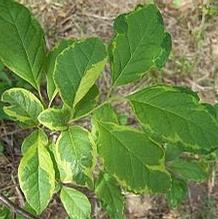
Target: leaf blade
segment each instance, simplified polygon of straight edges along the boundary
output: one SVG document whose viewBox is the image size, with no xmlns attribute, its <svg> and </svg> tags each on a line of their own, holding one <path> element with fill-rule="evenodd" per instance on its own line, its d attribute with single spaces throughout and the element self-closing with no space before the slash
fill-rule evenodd
<svg viewBox="0 0 218 219">
<path fill-rule="evenodd" d="M 47 57 L 47 61 L 45 65 L 47 67 L 45 67 L 47 74 L 46 73 L 47 81 L 47 92 L 49 99 L 50 100 L 54 99 L 53 98 L 57 93 L 58 92 L 56 87 L 55 84 L 53 77 L 55 69 L 55 64 L 58 56 L 62 51 L 68 47 L 73 44 L 74 40 L 68 39 L 70 40 L 63 40 L 56 45 L 49 53 Z"/>
<path fill-rule="evenodd" d="M 11 105 L 7 106 L 4 106 L 3 109 L 6 114 L 12 119 L 23 123 L 29 126 L 37 126 L 38 124 L 38 120 L 37 118 L 38 116 L 44 108 L 39 100 L 29 91 L 22 88 L 12 88 L 10 89 L 5 91 L 2 95 L 2 101 Z"/>
<path fill-rule="evenodd" d="M 65 107 L 61 109 L 51 108 L 49 108 L 41 112 L 38 117 L 39 122 L 51 130 L 58 131 L 66 130 L 68 127 L 68 123 L 71 117 L 71 113 L 69 109 Z"/>
<path fill-rule="evenodd" d="M 48 139 L 43 131 L 40 131 L 40 133 L 36 139 L 34 143 L 25 153 L 20 163 L 18 170 L 18 175 L 20 186 L 24 194 L 26 199 L 32 208 L 39 214 L 46 208 L 52 196 L 55 189 L 55 174 L 52 161 L 48 151 L 47 151 L 46 147 L 48 143 Z"/>
<path fill-rule="evenodd" d="M 116 125 L 111 123 L 104 123 L 98 122 L 99 127 L 98 129 L 99 133 L 98 140 L 98 151 L 100 155 L 104 161 L 105 168 L 109 174 L 115 177 L 121 185 L 132 191 L 137 192 L 149 191 L 156 192 L 161 192 L 165 191 L 169 189 L 170 181 L 170 177 L 168 173 L 165 169 L 163 165 L 161 165 L 161 161 L 164 155 L 161 147 L 156 143 L 152 140 L 145 135 L 146 134 L 134 129 Z M 122 159 L 122 165 L 119 164 Z M 150 154 L 154 155 L 151 158 Z"/>
<path fill-rule="evenodd" d="M 0 29 L 4 30 L 0 37 L 0 58 L 5 65 L 16 74 L 28 82 L 34 87 L 38 90 L 45 58 L 45 47 L 44 34 L 42 29 L 39 24 L 32 16 L 28 9 L 22 5 L 14 1 L 0 0 L 0 9 L 1 13 L 0 18 Z"/>
<path fill-rule="evenodd" d="M 89 219 L 91 216 L 91 205 L 87 197 L 82 193 L 72 188 L 67 188 L 69 187 L 64 186 L 61 191 L 60 196 L 62 202 L 70 218 L 75 219 Z"/>
<path fill-rule="evenodd" d="M 99 177 L 96 183 L 96 185 L 95 192 L 97 196 L 101 201 L 103 206 L 107 211 L 110 217 L 116 219 L 121 219 L 123 218 L 124 202 L 120 187 L 117 184 L 117 183 L 113 177 L 106 173 L 102 173 Z"/>
<path fill-rule="evenodd" d="M 94 84 L 103 69 L 106 62 L 106 50 L 104 45 L 99 39 L 95 38 L 89 38 L 89 39 L 78 41 L 76 41 L 73 45 L 66 49 L 58 56 L 54 75 L 54 79 L 63 101 L 70 107 L 74 107 L 87 93 Z"/>
<path fill-rule="evenodd" d="M 93 181 L 92 171 L 95 164 L 95 150 L 89 134 L 86 130 L 78 126 L 72 126 L 67 130 L 62 132 L 57 141 L 55 148 L 55 155 L 60 173 L 60 177 L 62 182 L 69 183 L 76 183 L 79 185 L 92 187 Z"/>
<path fill-rule="evenodd" d="M 214 150 L 218 145 L 218 124 L 213 115 L 209 112 L 207 107 L 200 103 L 197 94 L 187 89 L 176 87 L 172 87 L 164 85 L 159 85 L 141 90 L 128 97 L 130 101 L 133 110 L 138 119 L 145 129 L 147 129 L 161 136 L 172 143 L 181 143 L 193 150 L 199 151 L 200 152 Z"/>
<path fill-rule="evenodd" d="M 118 16 L 114 24 L 115 36 L 110 46 L 110 55 L 112 67 L 112 74 L 113 84 L 119 86 L 136 80 L 143 76 L 151 67 L 156 67 L 160 68 L 164 65 L 169 55 L 171 48 L 171 38 L 169 34 L 164 31 L 164 26 L 161 14 L 155 5 L 150 4 L 146 6 L 139 6 L 132 12 Z"/>
</svg>

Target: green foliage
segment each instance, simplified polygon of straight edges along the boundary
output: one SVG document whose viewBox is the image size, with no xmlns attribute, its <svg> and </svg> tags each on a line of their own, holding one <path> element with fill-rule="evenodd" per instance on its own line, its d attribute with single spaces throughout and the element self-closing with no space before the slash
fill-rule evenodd
<svg viewBox="0 0 218 219">
<path fill-rule="evenodd" d="M 61 108 L 63 109 L 49 108 L 41 112 L 38 117 L 39 122 L 51 130 L 55 130 L 56 131 L 61 130 L 59 131 L 64 130 L 68 128 L 68 124 L 67 123 L 69 122 L 71 115 L 70 109 L 66 107 Z"/>
<path fill-rule="evenodd" d="M 140 78 L 152 67 L 162 67 L 166 61 L 168 56 L 171 49 L 171 39 L 169 34 L 165 32 L 162 17 L 157 7 L 151 4 L 146 7 L 142 6 L 138 6 L 135 11 L 127 14 L 120 15 L 115 21 L 114 25 L 115 35 L 112 41 L 110 48 L 110 57 L 111 61 L 112 71 L 113 84 L 118 85 L 122 85 L 131 82 Z"/>
<path fill-rule="evenodd" d="M 114 178 L 109 175 L 110 174 L 105 173 L 101 173 L 96 183 L 95 193 L 100 200 L 102 204 L 103 208 L 105 208 L 107 211 L 110 217 L 116 219 L 122 219 L 123 217 L 124 204 L 123 203 L 123 198 L 121 189 Z"/>
<path fill-rule="evenodd" d="M 0 219 L 11 219 L 11 215 L 12 217 L 10 210 L 9 209 L 4 207 L 0 205 Z"/>
<path fill-rule="evenodd" d="M 37 96 L 27 89 L 14 87 L 6 73 L 0 75 L 1 86 L 0 93 L 4 92 L 1 98 L 6 116 L 26 128 L 30 127 L 35 129 L 24 139 L 21 149 L 22 155 L 18 170 L 19 184 L 27 202 L 27 210 L 40 215 L 55 194 L 59 195 L 64 207 L 70 218 L 86 219 L 91 217 L 91 204 L 83 192 L 89 190 L 95 193 L 101 205 L 107 212 L 110 218 L 120 219 L 124 217 L 124 202 L 123 191 L 131 191 L 137 193 L 164 193 L 170 205 L 174 208 L 186 198 L 189 181 L 201 182 L 207 179 L 208 171 L 208 156 L 218 148 L 218 107 L 201 103 L 197 94 L 186 88 L 159 85 L 145 88 L 134 92 L 130 95 L 125 96 L 115 93 L 118 86 L 138 80 L 152 68 L 162 68 L 167 60 L 171 49 L 171 39 L 170 34 L 166 32 L 161 14 L 156 6 L 152 4 L 137 7 L 134 11 L 119 16 L 115 19 L 114 28 L 114 36 L 107 50 L 105 45 L 97 38 L 90 38 L 81 40 L 73 39 L 60 41 L 51 51 L 46 52 L 43 31 L 39 24 L 32 16 L 28 9 L 12 0 L 0 0 L 0 27 L 2 31 L 0 38 L 0 61 L 5 64 L 0 67 L 0 72 L 6 67 L 32 85 L 37 91 Z M 107 56 L 111 65 L 112 84 L 106 96 L 101 94 L 96 83 L 107 61 Z M 127 101 L 138 121 L 133 127 L 128 126 L 128 116 L 116 113 L 115 106 Z M 47 81 L 47 99 L 42 95 L 40 89 L 43 73 Z M 53 100 L 57 96 L 60 104 L 56 105 Z M 83 123 L 83 118 L 88 118 L 91 123 Z M 5 118 L 0 112 L 1 118 Z"/>
<path fill-rule="evenodd" d="M 65 49 L 69 46 L 73 44 L 74 41 L 72 40 L 63 40 L 55 47 L 50 51 L 47 57 L 47 60 L 45 64 L 45 68 L 47 80 L 47 92 L 49 100 L 52 100 L 57 93 L 57 91 L 53 77 L 53 74 L 55 69 L 55 65 L 58 55 Z"/>
<path fill-rule="evenodd" d="M 205 151 L 210 151 L 217 148 L 218 136 L 217 132 L 218 124 L 214 116 L 209 112 L 208 107 L 200 103 L 199 102 L 199 97 L 193 92 L 185 88 L 171 87 L 164 85 L 157 86 L 146 88 L 128 97 L 131 103 L 133 109 L 138 119 L 145 128 L 158 134 L 168 141 L 175 143 L 182 143 L 194 150 Z"/>
<path fill-rule="evenodd" d="M 121 184 L 129 190 L 137 192 L 149 191 L 156 192 L 163 192 L 168 190 L 170 185 L 170 177 L 161 162 L 164 156 L 164 152 L 159 144 L 158 144 L 151 139 L 146 136 L 145 133 L 139 131 L 132 128 L 128 128 L 124 126 L 119 126 L 114 124 L 98 122 L 99 135 L 98 142 L 98 146 L 99 154 L 103 157 L 106 170 L 112 175 L 116 177 Z M 161 185 L 155 185 L 154 180 L 161 182 Z M 119 164 L 122 159 L 122 165 Z"/>
<path fill-rule="evenodd" d="M 55 156 L 60 172 L 60 177 L 62 182 L 67 183 L 75 183 L 79 185 L 87 185 L 91 187 L 93 183 L 93 179 L 92 170 L 95 163 L 95 151 L 94 146 L 92 140 L 88 131 L 78 126 L 73 126 L 67 130 L 62 132 L 57 141 L 55 147 Z"/>
<path fill-rule="evenodd" d="M 27 200 L 31 207 L 35 210 L 37 214 L 40 214 L 46 207 L 51 199 L 54 192 L 55 186 L 55 174 L 53 165 L 52 160 L 48 151 L 47 144 L 48 146 L 48 140 L 46 135 L 41 129 L 37 134 L 31 136 L 31 142 L 27 142 L 32 145 L 26 150 L 21 160 L 18 170 L 18 176 L 21 188 Z M 25 141 L 24 144 L 28 144 Z"/>
<path fill-rule="evenodd" d="M 176 207 L 186 198 L 188 189 L 187 186 L 187 185 L 184 180 L 178 179 L 173 177 L 172 180 L 172 184 L 171 188 L 167 194 L 166 192 L 166 197 L 171 207 Z"/>
<path fill-rule="evenodd" d="M 0 9 L 1 13 L 0 18 L 0 29 L 3 30 L 0 39 L 0 58 L 3 63 L 6 66 L 16 74 L 28 82 L 37 89 L 39 89 L 40 82 L 46 53 L 45 49 L 44 34 L 42 29 L 38 22 L 34 19 L 28 9 L 24 7 L 20 4 L 11 0 L 0 0 Z"/>
<path fill-rule="evenodd" d="M 5 91 L 2 95 L 2 101 L 9 104 L 10 105 L 3 108 L 5 113 L 12 119 L 16 121 L 18 121 L 26 125 L 31 126 L 37 126 L 39 122 L 37 118 L 39 114 L 43 111 L 43 106 L 39 100 L 29 91 L 22 88 L 12 88 L 10 89 Z"/>
<path fill-rule="evenodd" d="M 76 41 L 62 52 L 61 52 L 57 58 L 56 65 L 54 73 L 54 79 L 61 96 L 62 100 L 70 107 L 74 107 L 87 93 L 90 89 L 95 83 L 99 75 L 103 69 L 106 62 L 106 50 L 104 45 L 99 39 L 95 38 L 91 38 L 84 40 Z"/>
<path fill-rule="evenodd" d="M 204 181 L 207 177 L 207 169 L 203 163 L 195 161 L 191 161 L 179 159 L 175 159 L 170 165 L 169 163 L 169 169 L 172 171 L 177 175 L 183 179 L 189 181 L 187 180 L 192 180 L 198 182 Z"/>
<path fill-rule="evenodd" d="M 91 217 L 91 205 L 87 197 L 82 193 L 72 188 L 64 187 L 63 187 L 60 194 L 60 197 L 65 209 L 70 217 L 70 218 L 75 219 L 87 219 Z"/>
</svg>

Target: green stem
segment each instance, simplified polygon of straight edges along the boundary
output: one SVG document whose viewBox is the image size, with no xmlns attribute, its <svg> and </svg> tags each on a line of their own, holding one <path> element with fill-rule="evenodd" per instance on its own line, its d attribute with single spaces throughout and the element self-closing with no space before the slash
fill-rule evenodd
<svg viewBox="0 0 218 219">
<path fill-rule="evenodd" d="M 113 93 L 114 86 L 112 85 L 109 90 L 108 95 L 107 93 L 106 99 L 110 98 L 112 93 Z"/>
<path fill-rule="evenodd" d="M 43 106 L 47 106 L 46 105 L 44 101 L 43 96 L 42 96 L 40 87 L 39 85 L 37 89 L 39 98 L 43 105 Z"/>
<path fill-rule="evenodd" d="M 87 113 L 79 117 L 75 118 L 70 121 L 69 120 L 69 124 L 73 124 L 72 123 L 86 117 L 90 115 L 96 111 L 103 106 L 114 101 L 123 101 L 127 99 L 124 97 L 118 96 L 116 97 L 112 97 L 102 103 Z"/>
</svg>

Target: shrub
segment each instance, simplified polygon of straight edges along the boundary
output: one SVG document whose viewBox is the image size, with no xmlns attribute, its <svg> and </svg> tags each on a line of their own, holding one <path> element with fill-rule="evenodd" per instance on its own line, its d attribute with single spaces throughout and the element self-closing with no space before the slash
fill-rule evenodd
<svg viewBox="0 0 218 219">
<path fill-rule="evenodd" d="M 36 90 L 37 94 L 26 89 L 18 87 L 11 88 L 3 93 L 4 111 L 10 119 L 15 121 L 24 128 L 30 128 L 34 131 L 25 138 L 21 147 L 22 156 L 18 170 L 19 184 L 29 206 L 36 215 L 40 215 L 56 192 L 59 196 L 70 218 L 91 218 L 91 205 L 88 198 L 82 191 L 86 188 L 94 192 L 102 206 L 111 218 L 123 218 L 124 201 L 122 191 L 126 190 L 135 193 L 164 194 L 172 207 L 176 207 L 187 196 L 187 182 L 192 181 L 201 182 L 207 178 L 208 170 L 208 164 L 204 158 L 218 147 L 218 125 L 215 106 L 201 103 L 197 94 L 187 88 L 171 86 L 162 84 L 153 86 L 145 87 L 125 96 L 119 95 L 116 91 L 118 87 L 141 79 L 151 69 L 161 69 L 166 62 L 171 50 L 171 36 L 165 29 L 162 17 L 157 7 L 153 4 L 145 5 L 139 5 L 135 10 L 117 17 L 114 22 L 114 35 L 109 46 L 105 45 L 100 39 L 96 38 L 63 40 L 54 48 L 50 51 L 46 48 L 43 30 L 40 25 L 33 17 L 27 8 L 22 5 L 11 0 L 0 0 L 0 58 L 4 65 L 21 78 L 28 82 Z M 114 107 L 114 103 L 129 103 L 136 119 L 138 128 L 131 127 L 127 124 L 123 125 Z M 99 90 L 96 82 L 104 67 L 108 61 L 111 67 L 111 86 L 105 99 L 99 98 Z M 85 117 L 89 118 L 92 125 L 91 129 L 81 127 L 78 122 Z M 47 83 L 47 98 L 41 94 L 41 83 L 45 75 Z M 56 106 L 54 99 L 59 95 L 63 104 Z"/>
</svg>

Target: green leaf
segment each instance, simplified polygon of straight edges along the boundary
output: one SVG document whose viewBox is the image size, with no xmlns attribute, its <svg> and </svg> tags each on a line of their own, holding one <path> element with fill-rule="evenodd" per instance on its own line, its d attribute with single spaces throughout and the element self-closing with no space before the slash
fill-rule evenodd
<svg viewBox="0 0 218 219">
<path fill-rule="evenodd" d="M 67 130 L 62 132 L 57 141 L 55 151 L 55 157 L 59 168 L 61 181 L 65 183 L 70 183 L 74 182 L 80 185 L 84 186 L 89 185 L 87 186 L 92 187 L 93 181 L 92 171 L 95 164 L 95 152 L 92 141 L 88 132 L 80 127 L 75 126 L 70 128 Z"/>
<path fill-rule="evenodd" d="M 34 131 L 24 139 L 24 140 L 21 147 L 21 151 L 23 155 L 27 152 L 29 148 L 38 144 L 38 140 L 37 142 L 36 139 L 41 139 L 42 142 L 46 142 L 47 141 L 47 137 L 43 132 L 41 129 L 38 129 Z"/>
<path fill-rule="evenodd" d="M 22 88 L 13 88 L 4 92 L 2 96 L 2 101 L 11 105 L 3 107 L 4 112 L 14 120 L 25 124 L 29 126 L 37 126 L 38 124 L 38 120 L 37 118 L 41 111 L 43 111 L 43 107 L 40 101 L 29 91 Z"/>
<path fill-rule="evenodd" d="M 101 173 L 96 183 L 95 193 L 96 193 L 98 200 L 99 198 L 101 202 L 103 207 L 106 209 L 109 216 L 114 219 L 122 219 L 123 217 L 124 203 L 122 192 L 120 188 L 117 184 L 116 180 L 108 174 L 106 173 L 102 174 Z"/>
<path fill-rule="evenodd" d="M 16 2 L 9 0 L 0 0 L 0 27 L 1 31 L 0 40 L 0 58 L 4 65 L 8 67 L 12 71 L 23 79 L 27 81 L 34 87 L 37 89 L 39 88 L 40 81 L 45 58 L 45 49 L 44 34 L 42 29 L 39 24 L 32 16 L 28 9 L 22 5 Z"/>
<path fill-rule="evenodd" d="M 159 145 L 143 133 L 138 130 L 117 125 L 110 123 L 106 123 L 98 122 L 99 130 L 98 147 L 99 155 L 103 158 L 105 167 L 108 173 L 116 178 L 122 185 L 130 190 L 137 192 L 151 191 L 154 192 L 163 192 L 168 190 L 170 185 L 170 177 L 162 164 L 162 160 L 164 156 L 164 152 L 160 145 Z"/>
<path fill-rule="evenodd" d="M 204 181 L 207 177 L 208 173 L 207 172 L 207 168 L 201 163 L 196 161 L 177 159 L 170 163 L 168 167 L 173 173 L 186 180 L 190 180 L 198 182 L 200 182 Z"/>
<path fill-rule="evenodd" d="M 129 115 L 125 114 L 119 114 L 118 116 L 119 124 L 123 125 L 127 125 L 128 123 L 128 121 Z"/>
<path fill-rule="evenodd" d="M 0 120 L 9 119 L 7 115 L 5 113 L 3 109 L 3 105 L 0 101 Z"/>
<path fill-rule="evenodd" d="M 103 122 L 111 122 L 117 124 L 119 123 L 118 117 L 116 113 L 111 104 L 106 104 L 104 105 L 97 110 L 96 111 L 93 117 L 94 119 L 95 120 Z"/>
<path fill-rule="evenodd" d="M 85 96 L 90 89 L 95 83 L 99 75 L 103 69 L 106 62 L 106 50 L 104 45 L 99 39 L 95 38 L 90 38 L 85 40 L 77 41 L 71 46 L 64 50 L 57 58 L 54 76 L 54 79 L 62 99 L 67 106 L 73 107 Z"/>
<path fill-rule="evenodd" d="M 46 147 L 48 143 L 48 139 L 43 131 L 39 131 L 38 135 L 33 143 L 25 153 L 20 163 L 18 170 L 18 175 L 20 186 L 24 194 L 27 201 L 34 210 L 39 214 L 46 208 L 48 204 L 51 199 L 55 189 L 55 174 L 53 164 L 49 153 Z"/>
<path fill-rule="evenodd" d="M 0 219 L 11 219 L 12 217 L 11 213 L 9 209 L 4 207 L 0 205 Z"/>
<path fill-rule="evenodd" d="M 205 105 L 200 104 L 198 96 L 193 92 L 187 89 L 176 87 L 172 87 L 161 85 L 144 89 L 134 94 L 129 97 L 132 107 L 138 119 L 145 128 L 161 136 L 172 143 L 182 143 L 190 148 L 194 150 L 205 151 L 213 150 L 218 147 L 218 122 Z"/>
<path fill-rule="evenodd" d="M 75 219 L 90 219 L 91 217 L 91 205 L 87 197 L 82 193 L 72 188 L 69 188 L 64 186 L 61 191 L 60 196 L 60 197 L 65 209 L 67 212 L 70 218 Z"/>
<path fill-rule="evenodd" d="M 181 204 L 183 200 L 187 197 L 188 190 L 187 185 L 183 180 L 179 179 L 173 177 L 172 180 L 172 186 L 170 190 L 166 195 L 167 201 L 169 202 L 170 206 L 174 208 Z"/>
<path fill-rule="evenodd" d="M 119 124 L 118 116 L 117 115 L 111 104 L 106 104 L 97 109 L 92 117 L 92 129 L 91 133 L 94 140 L 95 142 L 97 139 L 99 134 L 98 131 L 98 121 L 105 122 L 111 122 L 117 124 Z"/>
<path fill-rule="evenodd" d="M 61 108 L 63 109 L 50 108 L 43 111 L 39 114 L 38 119 L 40 123 L 51 130 L 59 131 L 66 130 L 68 127 L 68 123 L 71 117 L 71 113 L 69 108 L 65 107 Z"/>
<path fill-rule="evenodd" d="M 97 103 L 97 99 L 99 95 L 99 91 L 97 86 L 95 84 L 88 92 L 80 101 L 75 107 L 74 119 L 75 118 L 77 118 L 90 112 L 95 107 Z"/>
<path fill-rule="evenodd" d="M 47 85 L 47 91 L 49 99 L 50 100 L 52 100 L 57 93 L 57 90 L 55 85 L 54 80 L 53 78 L 55 69 L 55 65 L 58 55 L 68 47 L 73 44 L 74 40 L 71 39 L 67 40 L 64 39 L 55 46 L 49 53 L 47 58 L 46 67 Z"/>
<path fill-rule="evenodd" d="M 165 159 L 167 162 L 170 161 L 177 159 L 184 151 L 184 147 L 180 144 L 166 144 L 165 149 Z"/>
<path fill-rule="evenodd" d="M 145 6 L 138 6 L 135 11 L 131 12 L 127 14 L 123 14 L 117 17 L 114 24 L 115 35 L 111 44 L 110 49 L 110 55 L 112 71 L 112 79 L 114 85 L 122 85 L 136 80 L 142 77 L 150 68 L 155 67 L 161 68 L 165 63 L 169 55 L 171 48 L 171 38 L 169 34 L 165 32 L 162 17 L 157 7 L 153 4 Z"/>
</svg>

